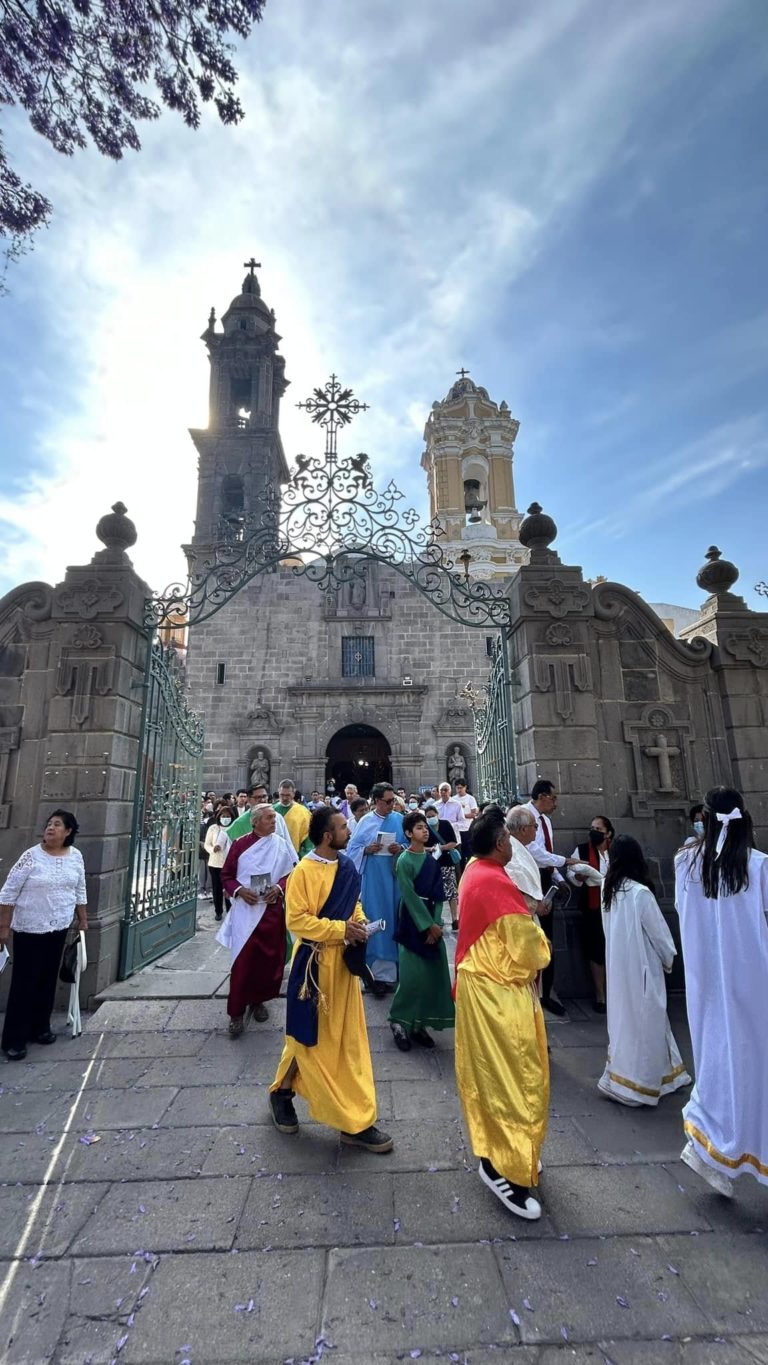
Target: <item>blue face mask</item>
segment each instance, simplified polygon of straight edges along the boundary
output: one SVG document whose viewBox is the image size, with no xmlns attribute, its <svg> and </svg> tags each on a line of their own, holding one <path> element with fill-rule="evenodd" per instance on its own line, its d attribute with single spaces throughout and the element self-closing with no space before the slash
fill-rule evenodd
<svg viewBox="0 0 768 1365">
<path fill-rule="evenodd" d="M 695 834 L 699 837 L 703 837 L 704 833 L 704 823 L 701 819 L 693 822 L 693 829 Z"/>
<path fill-rule="evenodd" d="M 418 801 L 408 801 L 408 807 L 410 810 L 414 810 L 418 809 Z"/>
<path fill-rule="evenodd" d="M 433 829 L 437 829 L 439 823 L 437 818 L 429 818 L 426 823 Z"/>
</svg>

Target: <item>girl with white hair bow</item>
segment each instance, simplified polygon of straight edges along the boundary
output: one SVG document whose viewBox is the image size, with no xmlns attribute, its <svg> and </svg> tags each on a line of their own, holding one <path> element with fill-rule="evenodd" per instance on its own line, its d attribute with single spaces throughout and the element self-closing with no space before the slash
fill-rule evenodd
<svg viewBox="0 0 768 1365">
<path fill-rule="evenodd" d="M 734 1179 L 746 1173 L 768 1186 L 768 1050 L 765 1045 L 768 1016 L 768 856 L 753 849 L 752 821 L 739 791 L 718 786 L 707 793 L 704 804 L 704 833 L 696 842 L 681 849 L 676 858 L 676 905 L 679 913 L 687 989 L 687 1005 L 697 1080 L 683 1115 L 687 1141 L 681 1159 L 723 1196 L 732 1195 Z"/>
</svg>

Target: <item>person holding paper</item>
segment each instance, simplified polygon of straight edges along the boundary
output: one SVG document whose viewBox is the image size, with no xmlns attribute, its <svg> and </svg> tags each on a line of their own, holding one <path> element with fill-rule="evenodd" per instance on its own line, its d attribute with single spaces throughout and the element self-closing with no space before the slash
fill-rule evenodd
<svg viewBox="0 0 768 1365">
<path fill-rule="evenodd" d="M 342 1143 L 380 1154 L 392 1150 L 394 1140 L 376 1127 L 377 1105 L 359 976 L 352 974 L 344 949 L 366 943 L 366 918 L 359 900 L 361 880 L 353 861 L 344 852 L 350 837 L 345 817 L 333 806 L 314 810 L 309 827 L 314 850 L 302 859 L 287 884 L 286 913 L 288 927 L 296 939 L 287 991 L 285 1044 L 270 1092 L 270 1109 L 277 1131 L 293 1135 L 300 1128 L 293 1102 L 296 1093 L 307 1102 L 312 1119 L 340 1131 Z M 385 861 L 391 878 L 391 857 Z"/>
<path fill-rule="evenodd" d="M 600 877 L 590 878 L 580 874 L 578 867 L 570 866 L 567 878 L 579 889 L 580 933 L 583 952 L 589 964 L 594 990 L 594 1011 L 599 1014 L 606 1014 L 606 968 L 605 939 L 602 922 Z M 606 816 L 598 815 L 591 820 L 588 841 L 577 846 L 571 856 L 585 866 L 590 867 L 603 878 L 607 875 L 609 864 L 609 852 L 615 832 L 613 824 Z"/>
<path fill-rule="evenodd" d="M 373 977 L 372 992 L 380 996 L 396 987 L 398 972 L 398 948 L 394 938 L 399 895 L 393 872 L 392 858 L 398 856 L 404 849 L 403 817 L 394 811 L 395 793 L 390 783 L 378 782 L 372 788 L 371 793 L 374 809 L 362 818 L 356 826 L 349 844 L 349 854 L 362 877 L 361 900 L 368 919 L 385 919 L 387 929 L 373 936 L 368 945 L 367 958 Z"/>
<path fill-rule="evenodd" d="M 68 929 L 75 917 L 79 931 L 88 929 L 84 862 L 79 850 L 74 847 L 79 824 L 71 812 L 59 808 L 48 817 L 40 842 L 27 849 L 10 870 L 0 893 L 0 949 L 5 947 L 13 929 L 13 959 L 11 983 L 2 1033 L 2 1050 L 10 1061 L 22 1060 L 26 1055 L 28 1042 L 49 1045 L 56 1041 L 50 1018 L 54 1003 L 58 973 Z"/>
<path fill-rule="evenodd" d="M 231 901 L 231 909 L 215 938 L 233 953 L 227 1008 L 230 1037 L 237 1038 L 243 1033 L 247 1015 L 261 1023 L 269 1017 L 265 1002 L 278 996 L 283 976 L 286 943 L 284 897 L 286 879 L 294 864 L 293 853 L 276 834 L 276 813 L 270 805 L 260 804 L 252 812 L 252 833 L 236 839 L 230 846 L 221 873 L 224 891 Z"/>
<path fill-rule="evenodd" d="M 397 859 L 395 871 L 401 898 L 395 937 L 399 947 L 399 985 L 392 1003 L 389 1019 L 396 1045 L 402 1051 L 410 1051 L 413 1042 L 430 1049 L 436 1045 L 427 1028 L 439 1030 L 454 1027 L 455 1013 L 442 926 L 443 900 L 443 883 L 440 869 L 432 855 L 426 852 L 430 833 L 424 814 L 417 810 L 406 815 L 403 822 L 404 834 L 409 840 L 409 847 Z"/>
</svg>

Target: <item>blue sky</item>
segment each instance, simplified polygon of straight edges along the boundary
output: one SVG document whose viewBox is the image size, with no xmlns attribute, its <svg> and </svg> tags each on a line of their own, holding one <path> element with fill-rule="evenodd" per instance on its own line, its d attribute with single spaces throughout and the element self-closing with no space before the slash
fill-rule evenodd
<svg viewBox="0 0 768 1365">
<path fill-rule="evenodd" d="M 264 297 L 275 308 L 290 380 L 282 429 L 288 455 L 313 449 L 319 434 L 292 406 L 335 369 L 371 406 L 348 440 L 367 449 L 380 484 L 394 475 L 412 502 L 425 509 L 420 438 L 432 401 L 444 395 L 461 364 L 520 420 L 515 473 L 519 508 L 538 498 L 560 526 L 557 547 L 565 561 L 628 584 L 652 600 L 697 605 L 696 572 L 713 541 L 741 568 L 740 591 L 756 607 L 752 584 L 768 575 L 764 528 L 768 487 L 768 231 L 768 13 L 763 0 L 472 0 L 412 0 L 404 7 L 380 0 L 268 0 L 264 22 L 238 54 L 245 122 L 225 130 L 210 116 L 193 135 L 170 113 L 142 131 L 143 151 L 115 165 L 88 151 L 69 161 L 54 154 L 14 112 L 4 115 L 7 144 L 18 166 L 54 200 L 54 222 L 9 277 L 11 296 L 0 301 L 0 591 L 30 578 L 58 581 L 66 565 L 91 558 L 96 519 L 120 497 L 140 530 L 133 561 L 154 588 L 178 576 L 194 512 L 196 457 L 185 428 L 205 423 L 208 375 L 202 333 L 212 303 L 220 315 L 239 286 L 243 260 L 256 253 Z"/>
</svg>

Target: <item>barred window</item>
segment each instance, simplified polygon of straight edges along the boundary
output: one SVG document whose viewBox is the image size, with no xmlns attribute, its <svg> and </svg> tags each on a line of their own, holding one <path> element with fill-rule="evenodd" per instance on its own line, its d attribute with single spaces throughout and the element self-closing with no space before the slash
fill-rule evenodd
<svg viewBox="0 0 768 1365">
<path fill-rule="evenodd" d="M 344 637 L 342 641 L 342 677 L 370 677 L 375 676 L 374 637 Z"/>
</svg>

